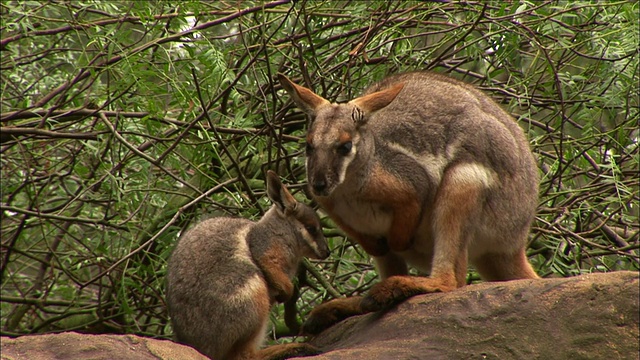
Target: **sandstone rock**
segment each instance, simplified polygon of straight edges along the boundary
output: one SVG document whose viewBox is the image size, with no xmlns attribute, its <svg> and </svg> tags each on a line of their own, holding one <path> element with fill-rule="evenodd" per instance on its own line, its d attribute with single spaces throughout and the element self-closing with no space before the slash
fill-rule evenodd
<svg viewBox="0 0 640 360">
<path fill-rule="evenodd" d="M 326 330 L 310 341 L 326 352 L 313 360 L 346 359 L 360 360 L 392 359 L 640 359 L 639 316 L 640 287 L 638 272 L 613 272 L 584 275 L 571 278 L 525 280 L 497 283 L 482 283 L 465 287 L 449 293 L 417 296 L 384 313 L 369 314 L 348 319 Z"/>
<path fill-rule="evenodd" d="M 160 340 L 130 335 L 91 335 L 69 332 L 65 333 L 23 336 L 15 339 L 5 337 L 1 337 L 1 360 L 7 360 L 134 360 L 205 360 L 209 359 L 192 348 L 165 340 Z"/>
</svg>

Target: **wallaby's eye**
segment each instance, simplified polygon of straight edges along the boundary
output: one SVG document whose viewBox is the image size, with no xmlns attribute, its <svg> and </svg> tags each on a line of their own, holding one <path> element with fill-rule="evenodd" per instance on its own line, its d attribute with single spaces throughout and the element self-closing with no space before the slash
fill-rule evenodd
<svg viewBox="0 0 640 360">
<path fill-rule="evenodd" d="M 307 155 L 311 154 L 313 151 L 314 150 L 312 145 L 308 142 L 307 141 L 305 150 Z"/>
<path fill-rule="evenodd" d="M 311 236 L 315 236 L 318 232 L 318 230 L 315 226 L 311 225 L 306 225 L 305 228 L 307 231 Z"/>
<path fill-rule="evenodd" d="M 352 148 L 352 142 L 350 141 L 348 141 L 338 146 L 337 151 L 339 155 L 345 156 L 349 154 L 351 152 Z"/>
</svg>

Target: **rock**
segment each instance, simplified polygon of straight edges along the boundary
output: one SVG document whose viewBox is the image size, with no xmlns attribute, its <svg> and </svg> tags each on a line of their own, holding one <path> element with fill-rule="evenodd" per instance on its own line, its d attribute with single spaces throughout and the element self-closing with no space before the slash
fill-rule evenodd
<svg viewBox="0 0 640 360">
<path fill-rule="evenodd" d="M 625 271 L 584 275 L 571 278 L 563 278 L 486 283 L 467 286 L 452 292 L 415 296 L 385 313 L 368 314 L 348 319 L 326 330 L 310 341 L 326 352 L 312 360 L 346 359 L 361 360 L 388 359 L 638 359 L 640 354 L 639 317 L 640 284 L 638 272 Z"/>
<path fill-rule="evenodd" d="M 584 275 L 578 277 L 475 284 L 452 292 L 417 296 L 384 313 L 376 313 L 350 318 L 326 330 L 310 341 L 326 353 L 318 356 L 304 358 L 313 360 L 346 359 L 361 360 L 392 359 L 634 359 L 639 359 L 640 287 L 638 272 L 614 272 Z M 1 360 L 110 359 L 166 359 L 184 360 L 207 359 L 193 349 L 170 341 L 145 338 L 132 335 L 90 335 L 70 333 L 23 336 L 16 339 L 1 337 Z"/>
<path fill-rule="evenodd" d="M 90 335 L 71 332 L 65 333 L 23 336 L 15 339 L 6 337 L 1 337 L 1 360 L 8 360 L 113 360 L 120 359 L 133 360 L 207 360 L 208 358 L 191 348 L 166 340 L 160 340 L 132 335 Z"/>
</svg>

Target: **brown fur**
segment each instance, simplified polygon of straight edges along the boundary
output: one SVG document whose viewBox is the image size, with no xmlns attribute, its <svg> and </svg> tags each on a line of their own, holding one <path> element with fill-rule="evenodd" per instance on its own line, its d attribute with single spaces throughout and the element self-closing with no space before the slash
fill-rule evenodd
<svg viewBox="0 0 640 360">
<path fill-rule="evenodd" d="M 373 256 L 382 281 L 373 287 L 365 298 L 353 300 L 338 299 L 315 308 L 305 326 L 317 330 L 331 323 L 326 317 L 337 321 L 346 316 L 385 308 L 416 294 L 449 291 L 465 285 L 468 261 L 474 265 L 484 279 L 497 281 L 537 277 L 526 257 L 527 235 L 537 207 L 538 174 L 534 160 L 523 132 L 508 114 L 488 97 L 470 85 L 443 76 L 425 72 L 393 75 L 369 87 L 362 96 L 347 103 L 334 104 L 279 75 L 282 86 L 311 118 L 307 140 L 307 175 L 314 198 L 343 230 Z M 411 277 L 407 275 L 408 264 L 430 274 L 429 277 Z"/>
<path fill-rule="evenodd" d="M 283 302 L 289 299 L 293 293 L 294 287 L 289 279 L 289 275 L 282 270 L 287 268 L 286 250 L 282 244 L 274 244 L 273 246 L 267 249 L 261 254 L 257 256 L 256 262 L 260 264 L 266 281 L 277 294 L 275 298 L 279 302 Z"/>
</svg>

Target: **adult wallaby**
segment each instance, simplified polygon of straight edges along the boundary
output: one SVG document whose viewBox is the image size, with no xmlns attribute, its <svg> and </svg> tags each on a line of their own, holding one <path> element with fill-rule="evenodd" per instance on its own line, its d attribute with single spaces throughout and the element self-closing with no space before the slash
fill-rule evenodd
<svg viewBox="0 0 640 360">
<path fill-rule="evenodd" d="M 444 76 L 426 72 L 413 72 L 391 76 L 369 87 L 364 95 L 346 103 L 334 104 L 279 74 L 280 84 L 311 119 L 306 141 L 306 164 L 308 180 L 314 198 L 334 221 L 372 256 L 382 280 L 371 289 L 367 296 L 333 300 L 314 309 L 304 326 L 306 332 L 315 333 L 348 316 L 386 308 L 416 294 L 450 291 L 466 284 L 467 262 L 471 262 L 484 279 L 495 281 L 538 277 L 529 263 L 525 253 L 528 232 L 536 211 L 539 179 L 536 165 L 523 131 L 509 115 L 487 96 L 468 84 Z M 408 277 L 407 263 L 426 273 L 429 277 Z"/>
<path fill-rule="evenodd" d="M 208 219 L 198 224 L 180 239 L 169 260 L 167 275 L 167 300 L 173 328 L 178 341 L 191 346 L 214 360 L 241 359 L 278 359 L 293 356 L 317 354 L 318 350 L 307 344 L 277 345 L 258 351 L 264 339 L 271 306 L 275 301 L 282 302 L 291 297 L 294 287 L 291 281 L 303 256 L 324 260 L 330 253 L 317 215 L 311 207 L 297 201 L 281 183 L 276 173 L 269 171 L 267 175 L 267 193 L 274 205 L 257 223 L 246 219 L 222 217 Z"/>
</svg>

